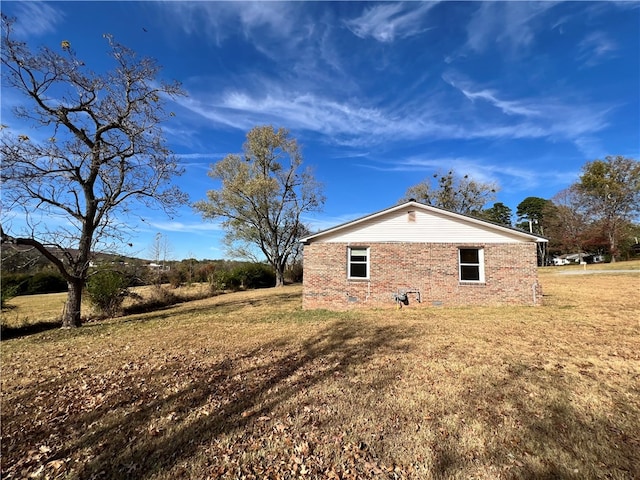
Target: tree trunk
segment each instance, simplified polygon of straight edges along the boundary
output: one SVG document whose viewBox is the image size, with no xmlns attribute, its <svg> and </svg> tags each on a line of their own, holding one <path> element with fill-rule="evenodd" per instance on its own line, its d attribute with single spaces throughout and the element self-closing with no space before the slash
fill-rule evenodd
<svg viewBox="0 0 640 480">
<path fill-rule="evenodd" d="M 610 259 L 611 264 L 616 262 L 617 250 L 617 245 L 616 241 L 615 230 L 614 228 L 610 228 L 608 233 L 609 239 L 610 249 L 611 261 Z"/>
<path fill-rule="evenodd" d="M 83 280 L 76 279 L 68 282 L 68 295 L 62 320 L 62 328 L 75 328 L 81 326 L 81 305 L 82 291 L 84 284 Z"/>
<path fill-rule="evenodd" d="M 275 287 L 283 287 L 284 285 L 284 266 L 279 266 L 279 267 L 275 269 L 276 279 Z"/>
</svg>

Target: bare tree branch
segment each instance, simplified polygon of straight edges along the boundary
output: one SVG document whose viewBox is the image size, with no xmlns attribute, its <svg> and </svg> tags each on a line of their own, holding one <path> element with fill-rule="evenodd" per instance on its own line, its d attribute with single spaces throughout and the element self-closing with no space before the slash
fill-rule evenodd
<svg viewBox="0 0 640 480">
<path fill-rule="evenodd" d="M 164 99 L 184 94 L 177 83 L 164 83 L 156 80 L 160 69 L 152 59 L 137 58 L 134 52 L 106 36 L 115 68 L 103 74 L 91 72 L 66 43 L 61 54 L 45 46 L 34 53 L 23 43 L 12 39 L 12 20 L 2 16 L 2 71 L 4 83 L 24 95 L 28 102 L 13 112 L 19 118 L 30 120 L 38 127 L 38 138 L 32 139 L 22 132 L 3 131 L 0 141 L 3 167 L 0 176 L 3 186 L 3 200 L 11 213 L 21 209 L 28 224 L 33 215 L 65 218 L 67 222 L 52 230 L 45 225 L 19 237 L 3 236 L 3 240 L 11 238 L 18 244 L 33 246 L 49 259 L 69 282 L 69 295 L 63 325 L 76 326 L 80 324 L 80 301 L 91 255 L 97 244 L 121 238 L 129 227 L 117 219 L 130 211 L 130 204 L 138 202 L 170 212 L 187 201 L 187 196 L 171 183 L 172 177 L 183 172 L 165 144 L 160 124 L 170 116 L 164 110 Z M 63 252 L 64 261 L 51 251 L 55 244 Z M 49 128 L 49 139 L 42 142 L 43 132 Z"/>
</svg>

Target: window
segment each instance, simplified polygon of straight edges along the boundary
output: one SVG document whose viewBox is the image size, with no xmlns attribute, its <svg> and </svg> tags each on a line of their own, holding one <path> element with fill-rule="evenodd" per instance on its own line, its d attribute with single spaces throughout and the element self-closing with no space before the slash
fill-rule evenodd
<svg viewBox="0 0 640 480">
<path fill-rule="evenodd" d="M 460 281 L 465 282 L 484 282 L 484 260 L 483 249 L 479 248 L 459 248 L 459 273 Z"/>
<path fill-rule="evenodd" d="M 369 248 L 365 247 L 348 247 L 348 278 L 361 279 L 369 279 Z"/>
</svg>

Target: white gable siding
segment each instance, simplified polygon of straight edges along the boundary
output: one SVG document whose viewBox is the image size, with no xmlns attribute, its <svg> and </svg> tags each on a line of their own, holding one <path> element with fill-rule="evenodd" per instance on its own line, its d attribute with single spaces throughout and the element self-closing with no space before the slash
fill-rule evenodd
<svg viewBox="0 0 640 480">
<path fill-rule="evenodd" d="M 479 224 L 467 219 L 458 219 L 438 213 L 411 208 L 407 208 L 369 219 L 324 235 L 315 241 L 333 243 L 337 242 L 352 243 L 398 242 L 435 243 L 505 243 L 534 241 L 521 236 L 517 233 L 487 225 Z"/>
</svg>

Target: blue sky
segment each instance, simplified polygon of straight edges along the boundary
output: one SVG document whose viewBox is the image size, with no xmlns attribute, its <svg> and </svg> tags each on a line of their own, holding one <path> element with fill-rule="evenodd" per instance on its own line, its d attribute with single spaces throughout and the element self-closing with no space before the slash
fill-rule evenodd
<svg viewBox="0 0 640 480">
<path fill-rule="evenodd" d="M 163 67 L 162 78 L 180 81 L 188 95 L 167 108 L 177 113 L 165 127 L 167 141 L 187 171 L 175 181 L 196 201 L 205 198 L 206 190 L 219 187 L 206 175 L 210 165 L 230 153 L 239 153 L 247 130 L 265 124 L 288 128 L 301 145 L 305 164 L 313 167 L 327 198 L 323 211 L 304 218 L 316 231 L 395 205 L 410 186 L 450 168 L 479 180 L 499 183 L 497 200 L 513 208 L 529 195 L 549 198 L 576 181 L 583 163 L 612 154 L 640 158 L 640 2 L 573 2 L 567 3 L 483 2 L 283 2 L 2 2 L 2 12 L 17 18 L 16 33 L 32 46 L 57 46 L 66 39 L 94 71 L 107 66 L 105 32 L 143 56 L 154 57 Z M 156 211 L 144 212 L 145 221 L 130 220 L 136 227 L 131 246 L 120 252 L 146 258 L 158 232 L 169 242 L 172 258 L 225 258 L 220 225 L 203 219 L 187 206 L 171 219 Z M 20 101 L 15 93 L 2 88 L 2 123 L 26 129 L 11 118 L 10 107 Z"/>
</svg>

